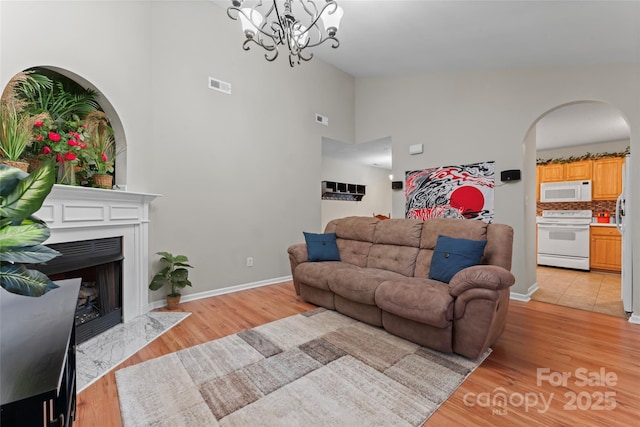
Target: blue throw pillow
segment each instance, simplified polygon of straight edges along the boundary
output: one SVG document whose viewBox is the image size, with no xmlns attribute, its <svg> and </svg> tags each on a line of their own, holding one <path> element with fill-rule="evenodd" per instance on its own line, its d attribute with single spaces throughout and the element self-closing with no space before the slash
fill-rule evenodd
<svg viewBox="0 0 640 427">
<path fill-rule="evenodd" d="M 479 264 L 482 257 L 486 244 L 486 240 L 480 240 L 458 239 L 440 235 L 436 244 L 429 272 L 429 278 L 448 283 L 455 274 L 461 270 L 468 267 Z"/>
<path fill-rule="evenodd" d="M 336 234 L 334 233 L 319 234 L 303 232 L 307 246 L 308 257 L 308 261 L 314 262 L 319 261 L 340 261 L 339 253 L 336 241 Z"/>
</svg>

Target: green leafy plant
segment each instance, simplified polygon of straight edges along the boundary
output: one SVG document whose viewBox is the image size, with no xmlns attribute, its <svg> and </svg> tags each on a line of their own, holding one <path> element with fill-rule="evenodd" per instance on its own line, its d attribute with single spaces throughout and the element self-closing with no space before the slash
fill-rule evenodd
<svg viewBox="0 0 640 427">
<path fill-rule="evenodd" d="M 32 122 L 31 117 L 3 104 L 0 104 L 0 156 L 13 161 L 19 161 L 25 151 L 30 144 L 31 140 L 31 130 Z"/>
<path fill-rule="evenodd" d="M 50 231 L 44 222 L 33 215 L 41 208 L 42 204 L 54 185 L 55 179 L 55 171 L 52 161 L 47 161 L 29 175 L 15 168 L 0 164 L 0 283 L 3 288 L 12 293 L 28 296 L 40 296 L 57 287 L 47 276 L 36 270 L 27 269 L 24 264 L 33 264 L 45 262 L 59 255 L 60 253 L 41 244 L 50 236 Z"/>
<path fill-rule="evenodd" d="M 151 290 L 158 290 L 166 285 L 170 287 L 171 291 L 167 296 L 180 296 L 178 290 L 192 285 L 188 278 L 188 268 L 194 268 L 188 264 L 189 260 L 185 255 L 173 255 L 167 252 L 159 252 L 156 254 L 161 255 L 160 261 L 165 267 L 154 276 L 149 286 Z"/>
</svg>

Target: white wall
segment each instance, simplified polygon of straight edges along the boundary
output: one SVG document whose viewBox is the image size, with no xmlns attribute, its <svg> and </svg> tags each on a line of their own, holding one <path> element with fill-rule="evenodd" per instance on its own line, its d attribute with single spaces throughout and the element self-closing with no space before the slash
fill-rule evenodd
<svg viewBox="0 0 640 427">
<path fill-rule="evenodd" d="M 389 178 L 390 171 L 385 169 L 363 165 L 323 156 L 322 161 L 322 180 L 333 181 L 353 184 L 366 185 L 366 194 L 360 202 L 337 200 L 321 200 L 321 217 L 322 225 L 320 231 L 323 231 L 327 223 L 332 219 L 350 216 L 372 216 L 376 214 L 388 215 L 392 209 L 392 197 L 391 182 Z M 320 182 L 318 184 L 318 197 L 320 197 Z"/>
<path fill-rule="evenodd" d="M 530 173 L 535 166 L 535 151 L 522 144 L 533 144 L 536 138 L 526 137 L 530 129 L 544 113 L 556 107 L 573 101 L 596 100 L 610 103 L 624 114 L 631 128 L 631 152 L 640 152 L 640 107 L 640 65 L 611 65 L 607 66 L 574 67 L 433 74 L 400 78 L 361 78 L 356 80 L 356 142 L 372 140 L 384 136 L 393 137 L 393 175 L 400 176 L 407 170 L 454 164 L 461 164 L 495 160 L 496 172 L 507 169 L 522 169 L 525 180 L 497 187 L 495 191 L 495 222 L 513 225 L 515 231 L 513 270 L 517 280 L 513 292 L 527 294 L 534 281 L 531 277 L 535 240 L 531 238 L 535 223 L 529 220 L 535 199 L 535 174 Z M 393 194 L 393 214 L 402 216 L 404 205 L 404 194 Z M 409 144 L 425 144 L 425 154 L 414 156 L 408 154 Z M 640 246 L 634 252 L 635 277 L 640 277 Z M 636 282 L 635 309 L 640 312 L 640 285 Z M 640 218 L 637 200 L 633 201 L 634 220 Z M 640 242 L 640 226 L 634 229 L 634 242 Z M 634 166 L 634 182 L 639 182 L 640 171 Z"/>
<path fill-rule="evenodd" d="M 354 140 L 354 78 L 316 59 L 291 70 L 285 55 L 273 63 L 266 62 L 260 50 L 243 51 L 240 24 L 228 18 L 224 9 L 205 1 L 67 1 L 24 2 L 3 0 L 0 26 L 1 50 L 0 66 L 1 86 L 18 71 L 38 65 L 55 65 L 81 75 L 103 92 L 119 113 L 127 139 L 127 172 L 129 189 L 163 194 L 151 205 L 150 254 L 163 250 L 188 255 L 194 267 L 190 277 L 194 285 L 182 294 L 196 293 L 279 278 L 290 274 L 286 247 L 302 240 L 302 231 L 317 228 L 321 222 L 318 186 L 321 179 L 321 138 Z M 232 83 L 231 96 L 207 89 L 208 75 Z M 314 114 L 330 112 L 333 120 L 329 128 L 315 123 Z M 160 300 L 164 295 L 160 292 L 150 294 L 150 300 Z M 246 257 L 254 257 L 254 267 L 246 268 Z M 46 30 L 54 22 L 56 31 Z"/>
</svg>

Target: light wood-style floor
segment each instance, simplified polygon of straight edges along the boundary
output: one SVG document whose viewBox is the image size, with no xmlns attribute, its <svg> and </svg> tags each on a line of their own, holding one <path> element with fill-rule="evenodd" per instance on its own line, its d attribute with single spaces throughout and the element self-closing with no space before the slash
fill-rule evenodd
<svg viewBox="0 0 640 427">
<path fill-rule="evenodd" d="M 551 267 L 537 266 L 537 278 L 539 289 L 531 296 L 533 300 L 601 313 L 624 318 L 628 317 L 624 311 L 621 299 L 621 278 L 620 274 L 590 271 L 592 272 Z"/>
<path fill-rule="evenodd" d="M 534 301 L 526 303 L 511 300 L 506 331 L 493 347 L 492 354 L 435 413 L 424 426 L 626 426 L 637 425 L 640 412 L 638 389 L 640 382 L 640 325 L 634 325 L 621 318 Z M 313 306 L 298 300 L 289 282 L 181 304 L 181 310 L 194 313 L 117 367 L 121 368 L 313 308 Z M 115 375 L 113 370 L 78 395 L 76 427 L 120 427 L 121 423 Z"/>
</svg>

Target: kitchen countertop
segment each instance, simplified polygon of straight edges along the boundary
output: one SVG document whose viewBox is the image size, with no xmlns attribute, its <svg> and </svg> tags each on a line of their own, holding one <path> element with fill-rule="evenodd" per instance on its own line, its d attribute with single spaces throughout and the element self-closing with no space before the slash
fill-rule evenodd
<svg viewBox="0 0 640 427">
<path fill-rule="evenodd" d="M 601 226 L 608 227 L 614 227 L 617 225 L 614 223 L 592 223 L 589 225 L 599 227 L 597 226 L 603 227 Z"/>
</svg>

